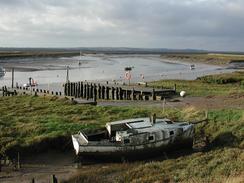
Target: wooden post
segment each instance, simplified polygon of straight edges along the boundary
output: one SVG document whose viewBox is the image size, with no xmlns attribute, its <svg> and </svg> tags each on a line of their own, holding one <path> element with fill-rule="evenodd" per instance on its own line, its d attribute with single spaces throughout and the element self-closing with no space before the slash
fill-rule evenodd
<svg viewBox="0 0 244 183">
<path fill-rule="evenodd" d="M 89 88 L 90 88 L 89 84 L 87 84 L 87 88 L 85 89 L 87 89 L 86 94 L 87 92 L 86 99 L 89 100 L 90 96 Z"/>
<path fill-rule="evenodd" d="M 20 155 L 18 151 L 17 158 L 17 168 L 19 171 L 21 167 L 20 164 Z"/>
<path fill-rule="evenodd" d="M 35 179 L 33 177 L 31 183 L 35 183 Z"/>
<path fill-rule="evenodd" d="M 120 88 L 116 87 L 116 100 L 117 100 L 121 99 L 119 97 L 119 89 Z"/>
<path fill-rule="evenodd" d="M 98 84 L 98 98 L 101 99 L 101 86 L 102 85 Z"/>
<path fill-rule="evenodd" d="M 93 97 L 95 103 L 97 100 L 97 87 L 94 83 L 93 92 Z"/>
<path fill-rule="evenodd" d="M 74 95 L 76 99 L 78 96 L 78 83 L 76 83 L 78 82 L 74 83 Z"/>
<path fill-rule="evenodd" d="M 64 95 L 67 96 L 67 83 L 65 83 L 64 86 Z"/>
<path fill-rule="evenodd" d="M 87 84 L 88 83 L 84 84 L 84 90 L 83 95 L 84 93 L 83 98 L 85 98 L 87 97 Z"/>
<path fill-rule="evenodd" d="M 122 100 L 123 100 L 123 91 L 121 87 L 119 89 L 119 99 Z"/>
<path fill-rule="evenodd" d="M 68 90 L 69 93 L 68 96 L 71 96 L 71 90 L 72 92 L 71 84 L 72 83 L 68 82 L 69 89 Z"/>
<path fill-rule="evenodd" d="M 77 87 L 77 97 L 80 98 L 80 82 L 78 82 Z"/>
<path fill-rule="evenodd" d="M 106 99 L 109 100 L 109 88 L 110 87 L 106 86 Z"/>
<path fill-rule="evenodd" d="M 152 100 L 156 100 L 155 89 L 153 87 L 152 94 Z"/>
<path fill-rule="evenodd" d="M 73 85 L 70 81 L 70 96 L 72 96 L 72 89 Z"/>
<path fill-rule="evenodd" d="M 14 88 L 14 68 L 12 68 L 12 88 Z"/>
<path fill-rule="evenodd" d="M 69 82 L 69 66 L 67 66 L 66 81 L 68 84 Z"/>
<path fill-rule="evenodd" d="M 73 85 L 73 89 L 72 94 L 73 92 L 72 96 L 75 96 L 76 94 L 76 83 L 72 83 Z"/>
<path fill-rule="evenodd" d="M 93 94 L 94 90 L 93 91 L 94 87 L 92 83 L 91 82 L 90 91 L 90 98 L 93 98 Z"/>
<path fill-rule="evenodd" d="M 102 99 L 105 99 L 105 86 L 102 86 Z"/>
<path fill-rule="evenodd" d="M 115 94 L 114 96 L 115 88 L 113 86 L 111 90 L 111 96 L 113 101 L 115 98 Z"/>
<path fill-rule="evenodd" d="M 51 180 L 50 183 L 58 183 L 58 180 L 54 174 L 51 176 Z"/>
<path fill-rule="evenodd" d="M 174 84 L 174 91 L 176 94 L 176 84 Z"/>
<path fill-rule="evenodd" d="M 80 89 L 81 94 L 80 92 L 81 98 L 84 98 L 83 93 L 83 82 L 81 82 Z"/>
</svg>

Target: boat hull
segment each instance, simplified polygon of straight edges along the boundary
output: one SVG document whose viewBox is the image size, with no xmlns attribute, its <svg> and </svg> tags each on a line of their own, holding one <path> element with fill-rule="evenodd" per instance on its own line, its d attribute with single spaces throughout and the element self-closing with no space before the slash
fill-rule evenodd
<svg viewBox="0 0 244 183">
<path fill-rule="evenodd" d="M 166 141 L 163 143 L 155 145 L 152 144 L 148 145 L 128 146 L 124 146 L 120 145 L 114 146 L 106 146 L 102 145 L 100 146 L 84 145 L 86 146 L 81 145 L 80 144 L 79 149 L 76 153 L 77 155 L 85 158 L 94 159 L 109 158 L 113 159 L 122 158 L 127 158 L 138 159 L 147 157 L 151 157 L 161 155 L 165 152 L 171 152 L 169 151 L 188 149 L 192 149 L 193 143 L 193 138 L 184 138 L 186 139 L 175 140 L 174 142 L 170 142 L 170 140 Z"/>
</svg>

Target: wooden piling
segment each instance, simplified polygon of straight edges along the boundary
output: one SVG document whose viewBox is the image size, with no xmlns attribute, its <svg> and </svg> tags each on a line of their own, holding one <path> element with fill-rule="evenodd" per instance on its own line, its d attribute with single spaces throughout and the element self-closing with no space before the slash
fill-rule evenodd
<svg viewBox="0 0 244 183">
<path fill-rule="evenodd" d="M 67 83 L 65 83 L 64 86 L 64 95 L 67 96 Z"/>
<path fill-rule="evenodd" d="M 14 88 L 14 68 L 12 68 L 12 88 Z"/>
<path fill-rule="evenodd" d="M 115 88 L 113 86 L 111 90 L 111 96 L 113 101 L 115 98 L 115 94 L 114 96 Z"/>
<path fill-rule="evenodd" d="M 93 97 L 95 103 L 97 100 L 97 87 L 94 83 L 93 92 Z"/>
<path fill-rule="evenodd" d="M 101 99 L 101 86 L 102 85 L 98 84 L 98 98 Z"/>
<path fill-rule="evenodd" d="M 20 155 L 18 151 L 17 158 L 17 170 L 20 170 L 21 167 L 20 162 Z"/>
<path fill-rule="evenodd" d="M 106 86 L 106 99 L 109 100 L 109 90 L 110 90 L 108 86 Z"/>
<path fill-rule="evenodd" d="M 89 100 L 90 96 L 90 90 L 89 92 L 90 87 L 88 83 L 87 85 L 87 86 L 86 90 L 87 88 L 86 94 L 87 92 L 86 99 Z"/>
<path fill-rule="evenodd" d="M 80 85 L 80 97 L 83 98 L 84 98 L 83 93 L 83 82 L 81 82 Z"/>
<path fill-rule="evenodd" d="M 88 97 L 87 96 L 87 84 L 88 83 L 84 84 L 83 97 L 84 98 Z"/>
<path fill-rule="evenodd" d="M 155 89 L 153 87 L 152 94 L 152 100 L 156 100 Z"/>
<path fill-rule="evenodd" d="M 119 89 L 120 88 L 116 87 L 116 100 L 119 100 L 120 99 L 119 94 Z"/>
<path fill-rule="evenodd" d="M 50 183 L 58 183 L 58 180 L 54 174 L 51 176 L 51 178 Z"/>
<path fill-rule="evenodd" d="M 91 82 L 90 89 L 90 98 L 93 98 L 93 94 L 94 90 L 93 92 L 94 87 L 92 83 Z"/>
<path fill-rule="evenodd" d="M 32 177 L 31 183 L 35 183 L 35 179 L 33 178 Z"/>
<path fill-rule="evenodd" d="M 102 99 L 105 99 L 105 86 L 102 86 L 102 92 L 101 90 Z"/>
<path fill-rule="evenodd" d="M 123 91 L 121 87 L 119 89 L 119 99 L 122 100 L 123 100 Z"/>
</svg>

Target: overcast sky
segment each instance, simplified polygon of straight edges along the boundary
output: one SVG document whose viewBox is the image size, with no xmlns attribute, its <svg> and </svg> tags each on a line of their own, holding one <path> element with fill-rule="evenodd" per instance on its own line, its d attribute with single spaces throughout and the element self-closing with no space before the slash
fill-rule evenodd
<svg viewBox="0 0 244 183">
<path fill-rule="evenodd" d="M 0 0 L 0 46 L 3 47 L 133 47 L 156 48 L 187 48 L 215 50 L 244 51 L 244 0 Z"/>
</svg>

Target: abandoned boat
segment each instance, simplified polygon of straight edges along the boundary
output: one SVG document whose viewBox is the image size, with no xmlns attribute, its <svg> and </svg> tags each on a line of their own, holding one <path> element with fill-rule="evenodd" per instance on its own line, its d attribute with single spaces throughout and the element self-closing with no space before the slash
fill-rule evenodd
<svg viewBox="0 0 244 183">
<path fill-rule="evenodd" d="M 178 148 L 185 147 L 192 148 L 193 143 L 194 129 L 194 125 L 190 123 L 186 122 L 173 122 L 168 119 L 156 119 L 156 117 L 151 118 L 138 118 L 112 122 L 106 124 L 106 132 L 88 135 L 80 131 L 78 134 L 72 135 L 72 140 L 74 148 L 77 155 L 86 156 L 98 156 L 102 155 L 117 156 L 137 156 L 140 154 L 144 154 L 148 153 L 151 154 L 155 152 L 159 152 L 160 153 L 172 148 Z"/>
</svg>

